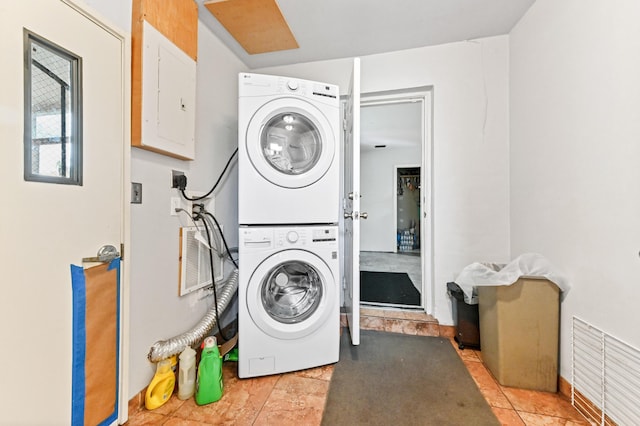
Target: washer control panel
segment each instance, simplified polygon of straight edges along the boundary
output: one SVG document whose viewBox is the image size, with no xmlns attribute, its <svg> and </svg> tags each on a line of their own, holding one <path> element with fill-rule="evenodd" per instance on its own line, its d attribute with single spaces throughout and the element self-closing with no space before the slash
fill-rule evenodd
<svg viewBox="0 0 640 426">
<path fill-rule="evenodd" d="M 337 226 L 316 226 L 298 227 L 280 227 L 276 228 L 260 227 L 241 227 L 240 232 L 240 243 L 244 249 L 265 249 L 289 247 L 306 247 L 311 248 L 325 246 L 337 246 L 338 238 L 338 230 Z"/>
</svg>

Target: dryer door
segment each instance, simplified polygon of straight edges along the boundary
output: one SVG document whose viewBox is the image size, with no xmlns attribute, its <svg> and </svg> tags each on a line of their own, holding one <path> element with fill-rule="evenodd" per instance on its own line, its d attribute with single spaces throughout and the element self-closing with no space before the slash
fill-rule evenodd
<svg viewBox="0 0 640 426">
<path fill-rule="evenodd" d="M 336 302 L 335 278 L 326 263 L 315 254 L 302 250 L 291 249 L 275 253 L 263 261 L 252 274 L 247 289 L 247 309 L 254 323 L 264 332 L 273 337 L 283 339 L 294 339 L 309 335 L 325 322 Z"/>
<path fill-rule="evenodd" d="M 302 188 L 313 184 L 325 175 L 334 160 L 336 145 L 336 139 L 328 120 L 318 108 L 306 101 L 295 98 L 280 98 L 264 104 L 251 119 L 246 133 L 245 146 L 249 158 L 253 166 L 262 177 L 273 184 L 287 188 Z"/>
</svg>

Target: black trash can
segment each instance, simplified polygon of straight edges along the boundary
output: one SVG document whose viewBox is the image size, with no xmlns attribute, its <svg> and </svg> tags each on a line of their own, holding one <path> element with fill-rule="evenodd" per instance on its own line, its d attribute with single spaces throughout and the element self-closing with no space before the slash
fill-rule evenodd
<svg viewBox="0 0 640 426">
<path fill-rule="evenodd" d="M 453 317 L 456 324 L 456 334 L 454 338 L 460 349 L 471 348 L 480 349 L 479 312 L 478 304 L 470 304 L 465 302 L 463 290 L 454 282 L 448 282 L 447 285 L 448 294 L 452 297 Z"/>
</svg>

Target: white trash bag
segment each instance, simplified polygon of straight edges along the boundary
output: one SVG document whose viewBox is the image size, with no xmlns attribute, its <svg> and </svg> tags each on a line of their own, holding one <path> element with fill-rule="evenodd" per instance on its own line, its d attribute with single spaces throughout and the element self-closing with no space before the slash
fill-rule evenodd
<svg viewBox="0 0 640 426">
<path fill-rule="evenodd" d="M 477 286 L 491 286 L 510 285 L 516 282 L 520 277 L 539 278 L 545 278 L 557 285 L 563 294 L 567 293 L 570 288 L 568 281 L 544 256 L 536 253 L 527 253 L 521 255 L 508 264 L 482 263 L 476 262 L 465 267 L 458 276 L 455 281 L 463 291 L 465 302 L 469 304 L 478 304 L 477 291 Z"/>
</svg>

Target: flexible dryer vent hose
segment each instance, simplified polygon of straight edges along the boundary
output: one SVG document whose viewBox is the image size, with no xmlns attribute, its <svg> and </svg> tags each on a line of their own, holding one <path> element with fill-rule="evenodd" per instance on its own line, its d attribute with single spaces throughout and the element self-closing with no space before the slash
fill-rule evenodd
<svg viewBox="0 0 640 426">
<path fill-rule="evenodd" d="M 192 346 L 200 341 L 213 329 L 216 324 L 216 310 L 214 305 L 193 329 L 172 338 L 154 343 L 147 356 L 150 361 L 155 363 L 180 353 L 188 346 Z M 218 302 L 217 307 L 219 313 L 224 312 L 238 288 L 238 270 L 234 270 L 227 281 L 217 295 Z"/>
</svg>

